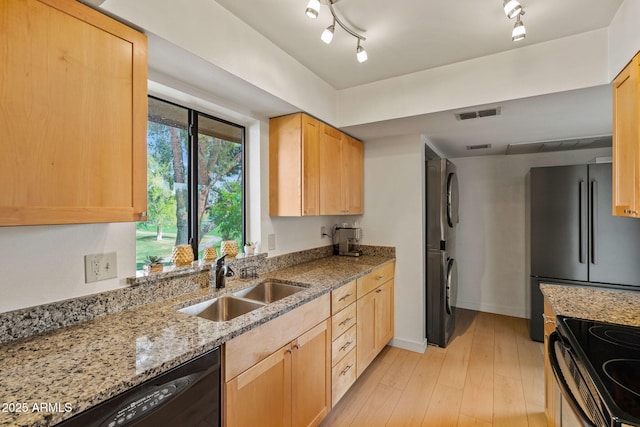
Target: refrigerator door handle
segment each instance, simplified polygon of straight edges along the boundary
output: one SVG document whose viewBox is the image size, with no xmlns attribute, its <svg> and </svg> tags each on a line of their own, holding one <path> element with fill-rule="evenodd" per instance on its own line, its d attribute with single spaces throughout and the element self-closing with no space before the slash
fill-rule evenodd
<svg viewBox="0 0 640 427">
<path fill-rule="evenodd" d="M 579 184 L 579 249 L 579 263 L 583 264 L 586 263 L 585 256 L 587 243 L 585 234 L 586 220 L 586 216 L 587 210 L 586 203 L 585 182 L 581 180 Z"/>
<path fill-rule="evenodd" d="M 597 183 L 596 179 L 591 182 L 591 222 L 590 226 L 591 230 L 591 253 L 590 257 L 593 264 L 597 264 L 597 252 L 598 222 L 598 202 Z"/>
</svg>

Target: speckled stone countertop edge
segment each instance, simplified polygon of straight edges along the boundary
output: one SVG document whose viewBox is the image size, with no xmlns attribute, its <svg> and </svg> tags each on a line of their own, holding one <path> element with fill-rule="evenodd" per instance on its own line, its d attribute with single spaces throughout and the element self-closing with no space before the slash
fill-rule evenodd
<svg viewBox="0 0 640 427">
<path fill-rule="evenodd" d="M 343 258 L 330 257 L 267 273 L 256 279 L 240 279 L 229 281 L 226 289 L 209 288 L 173 297 L 97 318 L 88 322 L 0 345 L 0 403 L 25 400 L 23 396 L 40 397 L 36 401 L 71 403 L 73 412 L 44 413 L 36 412 L 17 414 L 0 413 L 0 426 L 50 426 L 72 416 L 221 345 L 227 341 L 363 276 L 378 268 L 395 261 L 395 257 L 372 257 L 367 260 L 347 260 Z M 214 322 L 177 312 L 179 308 L 224 295 L 258 284 L 267 279 L 276 279 L 305 287 L 306 289 L 283 300 L 275 302 L 227 322 Z M 132 345 L 133 340 L 136 346 L 127 354 L 121 355 L 123 360 L 105 361 L 81 354 L 85 346 L 101 351 L 113 347 Z M 102 384 L 88 390 L 86 386 L 99 376 Z M 79 369 L 89 372 L 86 378 L 73 370 L 84 364 L 91 366 L 83 366 Z M 181 348 L 174 348 L 174 342 L 182 340 L 190 341 Z M 104 375 L 105 368 L 112 373 L 108 376 Z M 149 350 L 145 349 L 145 340 L 149 342 Z M 43 374 L 44 364 L 49 375 Z M 188 333 L 194 337 L 185 338 Z M 30 383 L 37 376 L 38 380 Z"/>
<path fill-rule="evenodd" d="M 584 286 L 562 285 L 549 283 L 540 285 L 540 289 L 549 302 L 555 314 L 570 317 L 631 326 L 640 326 L 640 292 L 632 290 L 599 288 L 590 286 Z"/>
</svg>

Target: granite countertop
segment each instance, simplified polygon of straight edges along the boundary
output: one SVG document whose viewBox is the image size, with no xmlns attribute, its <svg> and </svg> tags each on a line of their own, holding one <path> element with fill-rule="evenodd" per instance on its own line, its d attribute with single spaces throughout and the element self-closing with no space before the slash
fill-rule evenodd
<svg viewBox="0 0 640 427">
<path fill-rule="evenodd" d="M 240 279 L 228 281 L 226 289 L 209 288 L 97 318 L 87 322 L 31 337 L 0 344 L 0 426 L 48 426 L 53 425 L 199 355 L 249 330 L 370 272 L 376 268 L 393 261 L 392 257 L 366 255 L 358 258 L 328 257 L 267 273 L 256 279 Z M 269 278 L 300 284 L 308 289 L 227 322 L 214 322 L 180 313 L 176 309 L 252 286 Z"/>
<path fill-rule="evenodd" d="M 560 315 L 585 319 L 632 326 L 640 326 L 640 292 L 589 287 L 568 286 L 552 284 L 541 284 L 540 289 L 549 302 L 556 315 Z"/>
</svg>

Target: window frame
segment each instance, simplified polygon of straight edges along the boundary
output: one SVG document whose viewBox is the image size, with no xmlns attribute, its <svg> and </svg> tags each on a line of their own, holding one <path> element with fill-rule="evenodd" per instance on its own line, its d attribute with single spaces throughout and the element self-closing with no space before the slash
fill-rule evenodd
<svg viewBox="0 0 640 427">
<path fill-rule="evenodd" d="M 192 248 L 195 260 L 199 259 L 198 244 L 199 231 L 197 213 L 198 197 L 196 196 L 198 192 L 198 152 L 197 148 L 198 140 L 198 117 L 204 117 L 240 129 L 241 133 L 241 161 L 240 159 L 242 186 L 241 184 L 242 200 L 241 206 L 242 224 L 242 242 L 246 241 L 247 206 L 246 193 L 246 183 L 247 179 L 246 162 L 247 151 L 246 146 L 246 127 L 214 116 L 184 105 L 161 98 L 161 97 L 148 94 L 148 97 L 187 110 L 188 129 L 187 136 L 187 157 L 189 161 L 187 177 L 187 186 L 188 208 L 187 217 L 188 243 Z"/>
</svg>

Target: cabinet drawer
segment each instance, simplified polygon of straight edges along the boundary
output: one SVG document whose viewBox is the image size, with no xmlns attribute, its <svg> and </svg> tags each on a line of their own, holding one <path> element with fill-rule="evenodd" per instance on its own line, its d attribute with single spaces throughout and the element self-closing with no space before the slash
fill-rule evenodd
<svg viewBox="0 0 640 427">
<path fill-rule="evenodd" d="M 356 338 L 357 334 L 355 325 L 354 325 L 344 333 L 335 339 L 332 344 L 332 366 L 334 366 L 346 356 L 349 352 L 355 348 L 356 344 Z"/>
<path fill-rule="evenodd" d="M 395 263 L 390 263 L 375 270 L 361 278 L 357 279 L 357 298 L 360 298 L 387 281 L 394 277 Z"/>
<path fill-rule="evenodd" d="M 331 305 L 331 314 L 334 315 L 350 304 L 354 302 L 356 298 L 356 281 L 355 280 L 331 292 L 331 298 L 332 300 Z"/>
<path fill-rule="evenodd" d="M 356 356 L 355 349 L 352 349 L 347 356 L 332 369 L 332 407 L 335 406 L 350 387 L 356 381 Z"/>
<path fill-rule="evenodd" d="M 346 331 L 350 328 L 356 324 L 356 305 L 357 304 L 353 303 L 332 317 L 332 340 L 336 339 Z"/>
</svg>

